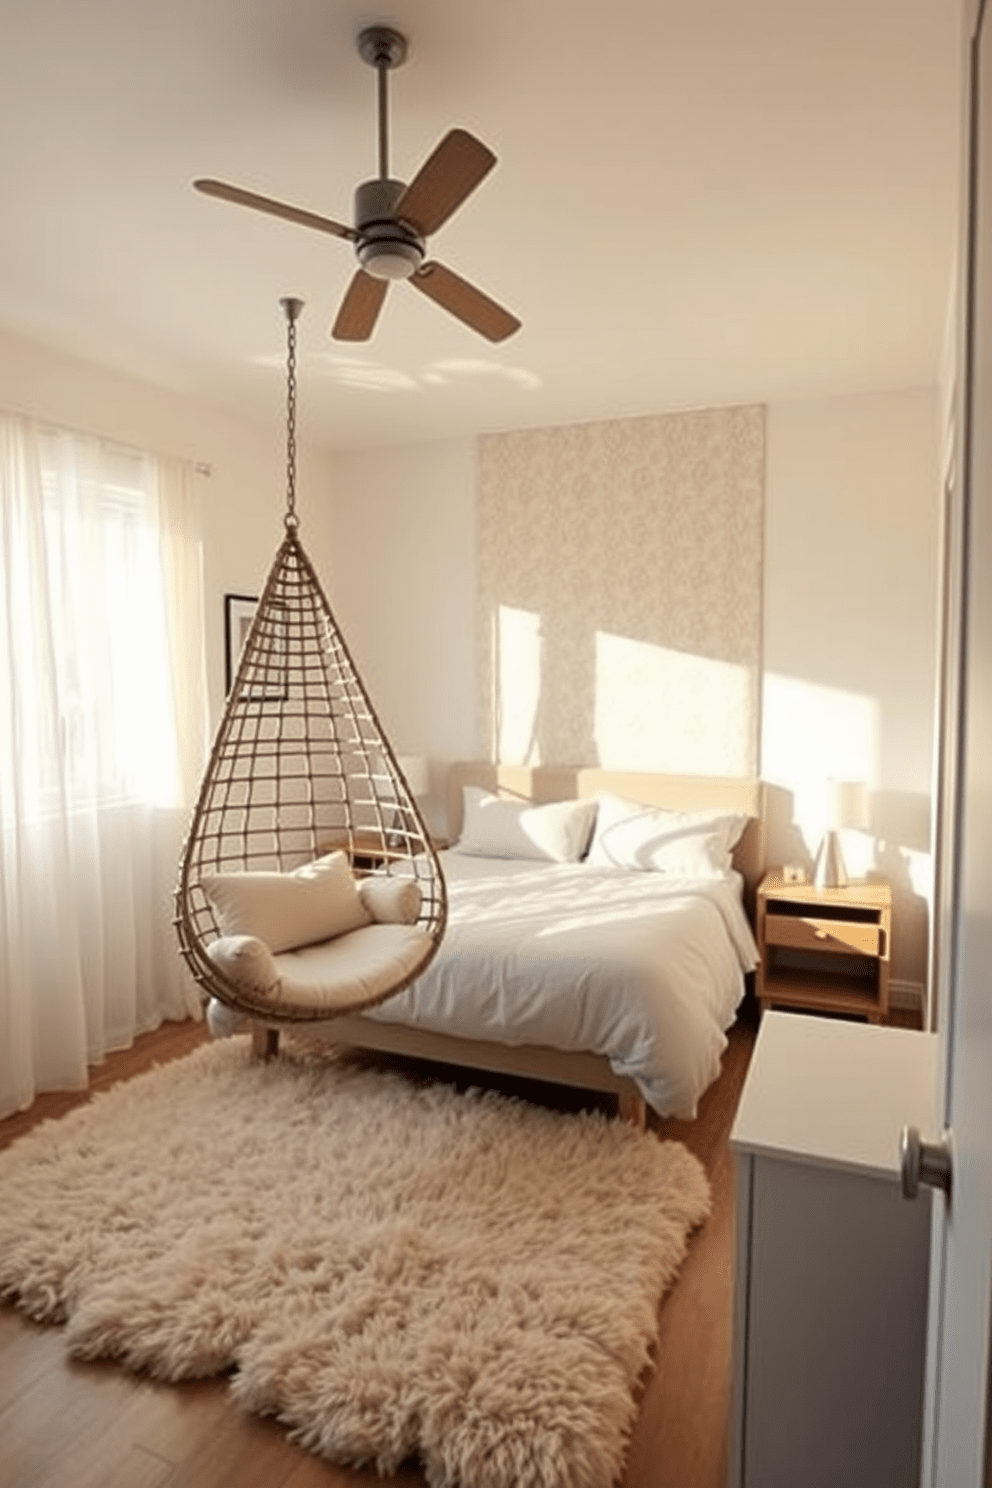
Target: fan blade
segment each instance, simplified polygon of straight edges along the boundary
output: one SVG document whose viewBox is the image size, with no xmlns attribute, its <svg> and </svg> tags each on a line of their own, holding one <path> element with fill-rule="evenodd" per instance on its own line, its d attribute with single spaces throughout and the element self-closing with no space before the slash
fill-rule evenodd
<svg viewBox="0 0 992 1488">
<path fill-rule="evenodd" d="M 331 330 L 331 335 L 334 339 L 348 341 L 363 341 L 369 338 L 373 330 L 389 286 L 389 281 L 369 275 L 363 269 L 358 269 L 350 282 Z"/>
<path fill-rule="evenodd" d="M 193 181 L 194 187 L 205 194 L 237 204 L 246 206 L 292 222 L 350 240 L 355 241 L 358 235 L 354 229 L 322 216 L 220 181 L 204 178 Z"/>
<path fill-rule="evenodd" d="M 452 271 L 436 261 L 428 261 L 408 280 L 411 284 L 470 327 L 491 341 L 499 342 L 513 334 L 521 325 L 520 320 Z"/>
<path fill-rule="evenodd" d="M 447 134 L 424 163 L 395 206 L 394 215 L 410 225 L 423 237 L 427 237 L 443 224 L 478 185 L 496 163 L 496 156 L 483 144 L 465 130 L 455 129 Z"/>
</svg>

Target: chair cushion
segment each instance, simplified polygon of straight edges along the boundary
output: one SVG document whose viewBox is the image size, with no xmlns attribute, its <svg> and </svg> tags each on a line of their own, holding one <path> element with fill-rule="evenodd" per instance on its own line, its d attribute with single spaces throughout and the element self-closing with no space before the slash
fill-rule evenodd
<svg viewBox="0 0 992 1488">
<path fill-rule="evenodd" d="M 208 948 L 208 954 L 223 973 L 255 1000 L 262 999 L 276 1016 L 282 1007 L 340 1012 L 355 1011 L 379 1001 L 407 979 L 427 956 L 432 943 L 429 933 L 417 925 L 393 924 L 370 924 L 322 943 L 272 955 L 262 941 L 248 937 L 221 937 Z"/>
</svg>

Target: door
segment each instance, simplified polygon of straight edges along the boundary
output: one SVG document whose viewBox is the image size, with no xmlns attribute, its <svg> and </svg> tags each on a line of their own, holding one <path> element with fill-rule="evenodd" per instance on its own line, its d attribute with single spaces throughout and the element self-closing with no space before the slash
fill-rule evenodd
<svg viewBox="0 0 992 1488">
<path fill-rule="evenodd" d="M 973 1488 L 990 1481 L 988 1439 L 990 1307 L 992 1300 L 992 27 L 987 0 L 965 0 L 970 89 L 969 180 L 963 250 L 967 249 L 961 332 L 960 406 L 961 456 L 951 504 L 945 577 L 949 582 L 945 622 L 945 698 L 938 797 L 938 845 L 935 960 L 943 1057 L 938 1105 L 949 1133 L 952 1164 L 951 1196 L 934 1202 L 927 1371 L 921 1482 L 927 1488 Z"/>
</svg>

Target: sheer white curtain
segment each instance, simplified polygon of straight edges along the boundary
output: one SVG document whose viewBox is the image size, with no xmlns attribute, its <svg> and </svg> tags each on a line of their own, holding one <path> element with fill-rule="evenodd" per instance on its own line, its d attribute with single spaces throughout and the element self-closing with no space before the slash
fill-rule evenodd
<svg viewBox="0 0 992 1488">
<path fill-rule="evenodd" d="M 0 412 L 0 1116 L 29 1104 L 37 1091 L 85 1087 L 88 1065 L 166 1019 L 199 1014 L 199 1002 L 177 955 L 171 901 L 181 843 L 205 751 L 207 723 L 204 670 L 200 523 L 192 467 Z"/>
</svg>

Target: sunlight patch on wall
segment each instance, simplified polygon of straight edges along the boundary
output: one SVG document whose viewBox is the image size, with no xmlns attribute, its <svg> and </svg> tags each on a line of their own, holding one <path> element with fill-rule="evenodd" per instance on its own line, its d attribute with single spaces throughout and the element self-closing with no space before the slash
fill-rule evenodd
<svg viewBox="0 0 992 1488">
<path fill-rule="evenodd" d="M 738 723 L 753 711 L 752 680 L 748 670 L 739 665 L 690 654 L 612 634 L 596 632 L 595 737 L 600 764 L 607 769 L 736 776 L 747 774 L 750 768 L 748 741 Z"/>
<path fill-rule="evenodd" d="M 865 782 L 871 790 L 878 782 L 879 706 L 877 698 L 768 672 L 764 678 L 762 775 L 783 784 L 829 779 Z"/>
<path fill-rule="evenodd" d="M 870 791 L 877 788 L 879 779 L 880 707 L 877 697 L 822 686 L 808 681 L 769 673 L 764 678 L 762 732 L 764 743 L 761 772 L 764 778 L 792 791 L 794 798 L 794 820 L 811 850 L 815 852 L 824 828 L 824 785 L 825 781 L 862 782 Z M 850 864 L 849 869 L 856 872 L 861 865 Z"/>
<path fill-rule="evenodd" d="M 542 645 L 540 616 L 534 612 L 500 605 L 494 619 L 492 670 L 495 686 L 495 758 L 505 763 L 535 766 L 541 763 L 538 739 L 538 717 L 541 693 L 541 655 Z"/>
</svg>

